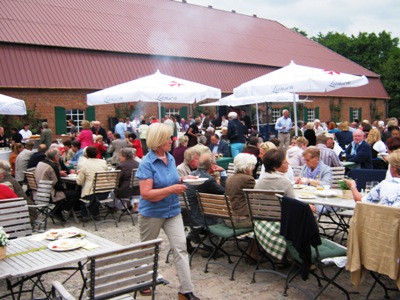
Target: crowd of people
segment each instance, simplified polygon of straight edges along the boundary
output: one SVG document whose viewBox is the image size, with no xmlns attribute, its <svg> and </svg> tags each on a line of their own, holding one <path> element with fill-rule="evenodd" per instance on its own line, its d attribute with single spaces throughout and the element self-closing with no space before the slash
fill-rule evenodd
<svg viewBox="0 0 400 300">
<path fill-rule="evenodd" d="M 316 119 L 312 122 L 293 124 L 288 111 L 284 110 L 274 126 L 278 137 L 266 141 L 252 125 L 245 110 L 219 117 L 203 113 L 196 117 L 189 116 L 187 120 L 178 116 L 166 116 L 160 120 L 154 117 L 134 116 L 133 120 L 121 118 L 112 130 L 106 131 L 99 121 L 81 121 L 79 131 L 73 120 L 69 120 L 70 138 L 61 144 L 52 139 L 52 132 L 47 123 L 43 122 L 38 149 L 34 149 L 29 124 L 25 124 L 21 130 L 11 129 L 12 135 L 7 137 L 4 132 L 4 128 L 0 127 L 0 147 L 11 146 L 10 162 L 0 160 L 0 184 L 0 198 L 23 197 L 32 202 L 22 188 L 24 181 L 24 171 L 31 169 L 37 181 L 42 180 L 52 180 L 52 201 L 59 204 L 51 215 L 63 222 L 71 209 L 81 209 L 83 221 L 87 221 L 87 205 L 95 218 L 99 215 L 96 200 L 109 195 L 93 195 L 92 185 L 95 172 L 106 171 L 112 166 L 121 171 L 119 186 L 114 192 L 117 199 L 139 198 L 139 203 L 132 201 L 128 206 L 134 213 L 139 212 L 139 224 L 141 241 L 157 238 L 162 228 L 169 239 L 179 280 L 179 299 L 198 299 L 193 293 L 194 288 L 191 279 L 187 252 L 192 250 L 192 242 L 198 242 L 204 222 L 195 193 L 200 192 L 228 195 L 232 201 L 236 227 L 248 227 L 250 220 L 242 189 L 263 189 L 284 191 L 284 195 L 295 198 L 293 184 L 300 183 L 315 186 L 330 185 L 332 181 L 332 167 L 342 166 L 342 161 L 352 162 L 356 168 L 369 169 L 387 169 L 387 178 L 367 194 L 363 195 L 357 190 L 355 181 L 345 180 L 356 201 L 365 201 L 400 207 L 400 141 L 398 121 L 395 117 L 385 121 L 339 122 L 322 122 Z M 197 232 L 185 233 L 178 198 L 185 191 Z M 234 175 L 228 178 L 226 170 L 217 165 L 219 157 L 233 157 Z M 60 179 L 72 173 L 77 173 L 76 183 L 80 188 L 68 186 Z M 136 169 L 141 189 L 131 190 L 130 185 L 132 169 Z M 184 179 L 203 178 L 207 179 L 203 184 L 194 186 L 183 183 Z M 292 167 L 301 167 L 300 175 L 295 177 Z M 89 200 L 89 204 L 81 204 L 80 198 Z M 318 213 L 318 207 L 310 206 L 311 211 Z M 30 214 L 33 223 L 35 218 L 33 209 Z M 220 220 L 209 220 L 208 225 Z M 144 295 L 150 291 L 143 290 Z"/>
</svg>

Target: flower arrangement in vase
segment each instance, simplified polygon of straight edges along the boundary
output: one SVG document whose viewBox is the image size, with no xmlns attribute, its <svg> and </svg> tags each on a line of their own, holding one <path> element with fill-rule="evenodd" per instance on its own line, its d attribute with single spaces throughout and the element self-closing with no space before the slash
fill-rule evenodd
<svg viewBox="0 0 400 300">
<path fill-rule="evenodd" d="M 9 235 L 4 231 L 3 227 L 0 227 L 0 259 L 4 259 L 6 256 L 6 248 L 9 243 L 9 239 L 8 241 Z"/>
</svg>

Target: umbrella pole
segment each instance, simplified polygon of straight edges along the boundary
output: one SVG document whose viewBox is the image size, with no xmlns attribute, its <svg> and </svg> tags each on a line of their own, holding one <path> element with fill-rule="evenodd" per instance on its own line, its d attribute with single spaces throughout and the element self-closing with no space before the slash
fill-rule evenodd
<svg viewBox="0 0 400 300">
<path fill-rule="evenodd" d="M 298 136 L 297 119 L 297 110 L 296 95 L 297 94 L 293 93 L 293 99 L 294 115 L 294 120 L 295 132 L 295 136 Z"/>
<path fill-rule="evenodd" d="M 161 121 L 161 103 L 159 100 L 158 105 L 158 113 L 159 119 L 158 117 L 160 123 Z"/>
<path fill-rule="evenodd" d="M 259 116 L 258 103 L 256 103 L 256 114 L 257 124 L 257 128 L 258 132 L 260 132 L 259 123 Z"/>
</svg>

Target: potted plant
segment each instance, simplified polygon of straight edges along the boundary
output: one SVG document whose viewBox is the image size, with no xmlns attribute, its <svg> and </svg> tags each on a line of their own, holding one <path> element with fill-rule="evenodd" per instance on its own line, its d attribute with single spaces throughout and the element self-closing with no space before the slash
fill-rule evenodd
<svg viewBox="0 0 400 300">
<path fill-rule="evenodd" d="M 5 258 L 6 256 L 6 248 L 9 243 L 9 239 L 8 241 L 9 235 L 4 231 L 3 227 L 0 227 L 0 260 Z"/>
<path fill-rule="evenodd" d="M 344 180 L 339 180 L 338 183 L 339 188 L 341 189 L 343 194 L 343 198 L 348 199 L 353 199 L 353 196 L 351 191 Z"/>
</svg>

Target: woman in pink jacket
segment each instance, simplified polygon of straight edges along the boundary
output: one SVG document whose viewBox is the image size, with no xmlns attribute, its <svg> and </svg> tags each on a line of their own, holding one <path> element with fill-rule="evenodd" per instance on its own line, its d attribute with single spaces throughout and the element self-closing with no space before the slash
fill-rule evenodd
<svg viewBox="0 0 400 300">
<path fill-rule="evenodd" d="M 82 129 L 77 138 L 75 139 L 81 142 L 81 148 L 83 149 L 88 146 L 92 146 L 93 144 L 93 134 L 90 128 L 90 124 L 89 121 L 85 120 L 84 119 L 81 123 Z"/>
</svg>

